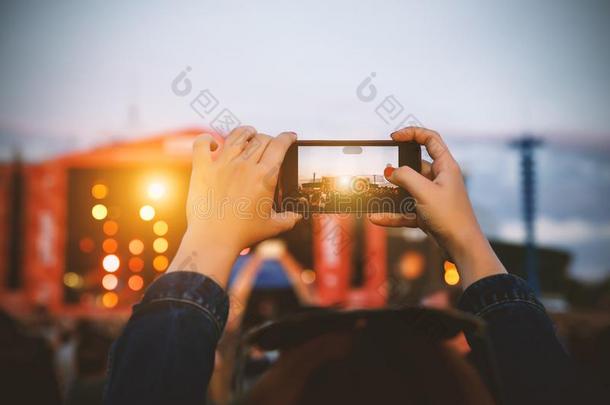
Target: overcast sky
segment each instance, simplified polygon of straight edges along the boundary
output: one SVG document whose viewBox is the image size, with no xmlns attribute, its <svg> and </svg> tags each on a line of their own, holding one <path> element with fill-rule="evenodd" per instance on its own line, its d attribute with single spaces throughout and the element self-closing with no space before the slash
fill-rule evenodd
<svg viewBox="0 0 610 405">
<path fill-rule="evenodd" d="M 474 202 L 488 232 L 516 240 L 522 239 L 519 212 L 517 156 L 503 141 L 526 131 L 544 137 L 548 144 L 540 154 L 540 238 L 547 243 L 569 248 L 578 255 L 573 273 L 590 279 L 610 272 L 610 215 L 604 207 L 610 194 L 610 1 L 331 1 L 315 0 L 294 2 L 176 1 L 56 1 L 2 1 L 0 8 L 0 158 L 5 158 L 11 145 L 18 144 L 30 161 L 120 138 L 138 137 L 185 127 L 210 125 L 216 113 L 226 108 L 240 120 L 272 134 L 288 129 L 297 131 L 303 139 L 383 139 L 404 117 L 443 132 L 468 172 Z M 190 104 L 205 89 L 219 104 L 213 112 L 199 115 Z M 187 68 L 192 91 L 182 97 L 172 90 L 172 81 Z M 388 108 L 403 106 L 395 121 L 388 119 Z"/>
</svg>

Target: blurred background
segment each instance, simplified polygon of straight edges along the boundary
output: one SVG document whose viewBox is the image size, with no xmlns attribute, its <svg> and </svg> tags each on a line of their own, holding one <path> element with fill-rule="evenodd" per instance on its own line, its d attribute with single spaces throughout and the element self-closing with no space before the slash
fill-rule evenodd
<svg viewBox="0 0 610 405">
<path fill-rule="evenodd" d="M 270 134 L 293 129 L 301 139 L 386 139 L 391 131 L 406 125 L 426 126 L 442 133 L 463 168 L 470 195 L 481 224 L 508 270 L 527 279 L 551 312 L 566 347 L 591 375 L 608 375 L 610 328 L 610 87 L 610 4 L 605 1 L 360 1 L 312 2 L 3 1 L 0 8 L 0 303 L 2 311 L 1 339 L 16 349 L 2 354 L 7 363 L 21 364 L 25 374 L 35 365 L 58 401 L 94 403 L 103 384 L 106 350 L 146 286 L 166 270 L 186 225 L 183 212 L 192 138 L 203 131 L 222 135 L 240 123 Z M 270 244 L 245 250 L 234 266 L 233 284 L 250 286 L 232 309 L 237 331 L 304 307 L 337 305 L 345 308 L 413 304 L 451 306 L 459 295 L 459 271 L 421 232 L 379 229 L 357 219 L 327 215 L 304 224 Z M 221 389 L 214 399 L 222 404 L 228 394 Z M 19 372 L 2 370 L 18 381 Z"/>
</svg>

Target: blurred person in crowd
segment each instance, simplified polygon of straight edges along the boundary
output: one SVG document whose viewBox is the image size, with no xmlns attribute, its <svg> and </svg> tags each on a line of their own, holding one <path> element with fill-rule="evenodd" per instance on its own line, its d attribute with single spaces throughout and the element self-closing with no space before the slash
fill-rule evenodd
<svg viewBox="0 0 610 405">
<path fill-rule="evenodd" d="M 309 285 L 305 284 L 300 276 L 302 268 L 295 258 L 290 254 L 282 240 L 273 239 L 262 242 L 256 248 L 252 254 L 248 255 L 248 259 L 228 289 L 230 303 L 228 321 L 221 339 L 218 343 L 215 357 L 214 370 L 210 383 L 208 397 L 214 404 L 229 404 L 231 396 L 231 386 L 233 381 L 239 341 L 245 331 L 258 325 L 278 319 L 289 314 L 298 312 L 302 308 L 314 305 L 314 295 Z M 292 285 L 290 290 L 276 290 L 272 292 L 262 292 L 257 296 L 251 297 L 259 273 L 265 260 L 277 260 Z M 261 353 L 253 352 L 248 366 L 256 368 L 259 361 L 264 361 L 264 357 Z"/>
<path fill-rule="evenodd" d="M 7 313 L 0 311 L 0 402 L 7 404 L 61 404 L 60 394 L 53 366 L 53 354 L 49 343 L 42 337 L 30 334 L 15 320 L 10 317 Z"/>
<path fill-rule="evenodd" d="M 102 403 L 103 391 L 106 378 L 105 374 L 107 366 L 107 359 L 111 343 L 111 339 L 96 325 L 86 320 L 81 320 L 77 326 L 76 371 L 77 375 L 69 389 L 65 403 L 68 405 L 93 405 Z"/>
<path fill-rule="evenodd" d="M 216 346 L 227 320 L 229 302 L 225 290 L 233 262 L 243 248 L 292 228 L 301 217 L 293 213 L 275 213 L 268 203 L 263 210 L 257 202 L 271 200 L 277 180 L 277 169 L 297 135 L 286 132 L 273 138 L 250 127 L 239 127 L 231 132 L 222 145 L 205 134 L 194 142 L 193 163 L 187 208 L 188 227 L 168 272 L 150 285 L 114 347 L 105 400 L 107 404 L 203 404 L 214 363 Z M 572 403 L 586 394 L 577 389 L 570 360 L 556 338 L 552 324 L 544 308 L 524 281 L 507 273 L 480 228 L 467 195 L 460 168 L 437 132 L 421 128 L 409 127 L 391 134 L 394 141 L 414 141 L 425 146 L 433 162 L 424 162 L 421 174 L 408 167 L 386 168 L 384 174 L 388 181 L 407 190 L 417 201 L 417 216 L 377 214 L 369 218 L 377 225 L 419 227 L 436 240 L 460 270 L 464 291 L 458 306 L 462 310 L 478 316 L 486 321 L 506 401 L 510 404 L 549 404 Z M 494 404 L 488 385 L 489 376 L 454 353 L 431 341 L 406 341 L 403 337 L 364 328 L 363 332 L 329 334 L 312 339 L 284 353 L 243 400 L 247 403 L 268 404 L 394 403 L 399 404 Z M 198 216 L 194 208 L 205 196 L 209 209 L 222 209 L 225 200 L 252 202 L 240 215 L 222 210 L 223 215 Z M 466 333 L 475 359 L 484 356 L 484 350 Z"/>
</svg>

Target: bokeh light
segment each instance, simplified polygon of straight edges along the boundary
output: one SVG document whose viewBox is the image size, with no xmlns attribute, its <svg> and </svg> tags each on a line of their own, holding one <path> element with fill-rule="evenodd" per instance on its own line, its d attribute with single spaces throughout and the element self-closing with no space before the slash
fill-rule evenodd
<svg viewBox="0 0 610 405">
<path fill-rule="evenodd" d="M 80 250 L 86 253 L 90 253 L 94 250 L 95 246 L 94 242 L 91 238 L 87 237 L 86 237 L 81 239 L 80 238 L 79 245 Z"/>
<path fill-rule="evenodd" d="M 148 195 L 151 199 L 156 200 L 158 200 L 164 197 L 166 193 L 166 187 L 163 183 L 159 182 L 152 182 L 148 187 Z"/>
<path fill-rule="evenodd" d="M 156 222 L 155 222 L 153 226 L 153 232 L 158 236 L 164 236 L 168 231 L 168 225 L 165 221 L 161 220 Z"/>
<path fill-rule="evenodd" d="M 106 235 L 113 236 L 118 232 L 119 227 L 117 222 L 112 220 L 109 220 L 103 223 L 103 231 Z"/>
<path fill-rule="evenodd" d="M 141 254 L 143 252 L 144 248 L 144 244 L 141 240 L 137 239 L 134 239 L 129 242 L 129 250 L 132 254 L 137 255 Z"/>
<path fill-rule="evenodd" d="M 460 277 L 458 271 L 454 269 L 449 269 L 451 270 L 446 271 L 444 275 L 444 279 L 447 284 L 450 285 L 455 285 L 459 283 L 460 279 Z"/>
<path fill-rule="evenodd" d="M 141 290 L 144 284 L 144 281 L 142 277 L 138 275 L 132 275 L 128 280 L 128 287 L 134 291 L 138 291 Z"/>
<path fill-rule="evenodd" d="M 91 212 L 94 219 L 98 220 L 102 220 L 107 217 L 108 211 L 105 205 L 101 204 L 97 204 L 92 207 L 92 208 Z"/>
<path fill-rule="evenodd" d="M 143 270 L 144 266 L 144 261 L 139 257 L 131 257 L 128 262 L 128 268 L 133 272 L 139 272 Z"/>
<path fill-rule="evenodd" d="M 153 260 L 153 267 L 156 271 L 161 272 L 165 271 L 167 268 L 169 263 L 167 257 L 163 255 L 158 255 L 160 256 L 156 256 Z"/>
<path fill-rule="evenodd" d="M 303 283 L 307 284 L 311 284 L 315 282 L 316 278 L 316 274 L 313 270 L 307 269 L 302 271 L 300 275 L 303 282 Z"/>
<path fill-rule="evenodd" d="M 155 215 L 155 210 L 152 206 L 148 205 L 145 205 L 140 208 L 139 214 L 142 220 L 147 221 L 149 221 L 153 219 Z"/>
<path fill-rule="evenodd" d="M 154 240 L 153 244 L 153 248 L 155 252 L 159 253 L 163 253 L 167 251 L 168 247 L 168 241 L 164 238 L 158 238 Z"/>
<path fill-rule="evenodd" d="M 110 272 L 114 272 L 117 271 L 120 265 L 120 260 L 117 256 L 113 254 L 109 254 L 103 258 L 103 267 L 106 271 Z"/>
<path fill-rule="evenodd" d="M 109 239 L 105 239 L 102 245 L 102 248 L 105 253 L 114 253 L 116 252 L 118 248 L 118 244 L 116 240 L 111 238 L 107 238 Z"/>
<path fill-rule="evenodd" d="M 119 299 L 117 294 L 113 292 L 107 292 L 103 295 L 102 300 L 102 304 L 107 308 L 111 308 L 115 307 L 118 303 Z"/>
<path fill-rule="evenodd" d="M 118 278 L 113 274 L 106 274 L 102 279 L 102 286 L 107 290 L 113 290 L 117 287 L 118 283 Z"/>
<path fill-rule="evenodd" d="M 445 271 L 456 270 L 457 272 L 457 268 L 455 264 L 449 261 L 445 261 L 443 266 Z"/>
<path fill-rule="evenodd" d="M 102 184 L 96 184 L 92 187 L 91 192 L 92 196 L 96 199 L 102 199 L 106 197 L 108 193 L 108 189 L 106 185 Z"/>
<path fill-rule="evenodd" d="M 399 267 L 400 273 L 405 279 L 410 280 L 416 279 L 420 277 L 423 273 L 425 266 L 425 258 L 423 254 L 417 251 L 409 250 L 404 253 L 401 257 L 399 263 Z"/>
<path fill-rule="evenodd" d="M 83 285 L 83 280 L 81 276 L 76 273 L 72 272 L 68 272 L 64 274 L 63 280 L 65 285 L 70 288 L 79 288 Z"/>
</svg>

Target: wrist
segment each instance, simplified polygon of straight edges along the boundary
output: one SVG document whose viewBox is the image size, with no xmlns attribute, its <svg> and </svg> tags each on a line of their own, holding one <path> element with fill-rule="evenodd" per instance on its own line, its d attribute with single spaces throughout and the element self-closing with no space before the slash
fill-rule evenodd
<svg viewBox="0 0 610 405">
<path fill-rule="evenodd" d="M 168 272 L 181 271 L 191 271 L 203 274 L 211 278 L 223 288 L 226 288 L 231 269 L 239 253 L 240 249 L 232 244 L 221 241 L 187 229 L 183 237 L 179 248 L 168 269 Z"/>
<path fill-rule="evenodd" d="M 462 234 L 462 239 L 454 242 L 448 252 L 456 265 L 461 276 L 463 289 L 466 289 L 468 286 L 481 279 L 493 275 L 507 273 L 504 267 L 493 250 L 489 242 L 480 229 L 474 230 L 470 233 L 467 232 Z"/>
</svg>

